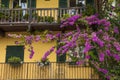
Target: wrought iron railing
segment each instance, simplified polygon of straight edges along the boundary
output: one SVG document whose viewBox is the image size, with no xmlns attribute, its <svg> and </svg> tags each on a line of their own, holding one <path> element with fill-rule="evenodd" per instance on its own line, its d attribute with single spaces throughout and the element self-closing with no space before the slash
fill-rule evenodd
<svg viewBox="0 0 120 80">
<path fill-rule="evenodd" d="M 65 14 L 73 15 L 82 13 L 85 9 L 85 7 L 76 7 L 74 8 L 35 8 L 19 9 L 18 8 L 12 9 L 7 9 L 1 8 L 0 11 L 0 24 L 10 24 L 10 23 L 14 24 L 18 23 L 16 24 L 21 23 L 45 23 L 43 22 L 47 23 L 45 22 L 50 23 L 57 23 L 63 16 Z"/>
<path fill-rule="evenodd" d="M 87 66 L 83 65 L 71 65 L 68 63 L 59 63 L 53 62 L 48 65 L 42 66 L 41 67 L 38 63 L 34 62 L 26 62 L 28 63 L 24 63 L 20 65 L 21 64 L 14 64 L 4 63 L 0 63 L 0 80 L 17 80 L 17 79 L 21 80 L 25 79 L 23 80 L 27 79 L 28 80 L 42 79 L 40 80 L 47 79 L 45 80 L 49 79 L 53 79 L 51 80 L 56 79 L 54 80 L 59 79 L 66 79 L 71 80 L 69 79 L 77 80 L 75 79 L 82 80 L 97 80 L 99 79 L 98 75 L 94 72 L 94 69 L 88 66 L 88 64 L 85 65 Z"/>
</svg>

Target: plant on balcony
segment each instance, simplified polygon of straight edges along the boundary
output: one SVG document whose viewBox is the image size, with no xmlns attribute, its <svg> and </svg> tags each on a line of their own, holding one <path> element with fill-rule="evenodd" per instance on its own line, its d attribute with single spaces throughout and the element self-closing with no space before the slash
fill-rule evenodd
<svg viewBox="0 0 120 80">
<path fill-rule="evenodd" d="M 8 63 L 10 63 L 12 65 L 19 65 L 23 63 L 21 59 L 19 58 L 21 57 L 13 57 L 15 56 L 11 57 L 8 59 Z"/>
<path fill-rule="evenodd" d="M 42 60 L 42 58 L 40 62 L 38 62 L 38 65 L 42 67 L 42 66 L 46 66 L 50 65 L 50 63 L 49 59 Z"/>
<path fill-rule="evenodd" d="M 38 18 L 38 22 L 46 22 L 50 23 L 54 22 L 54 17 L 48 16 L 39 16 Z"/>
<path fill-rule="evenodd" d="M 94 6 L 88 5 L 86 6 L 86 10 L 82 12 L 83 16 L 87 16 L 94 15 L 96 12 Z"/>
<path fill-rule="evenodd" d="M 29 14 L 25 14 L 23 17 L 24 20 L 25 18 L 26 22 L 29 18 Z"/>
<path fill-rule="evenodd" d="M 70 65 L 77 65 L 78 63 L 76 62 L 80 62 L 78 61 L 83 60 L 85 55 L 84 56 L 83 51 L 84 47 L 79 45 L 77 47 L 70 50 L 70 52 L 69 50 L 67 54 L 68 56 L 68 61 Z M 83 63 L 82 61 L 81 65 Z"/>
<path fill-rule="evenodd" d="M 32 16 L 32 20 L 30 21 L 34 21 L 38 22 L 39 18 L 39 15 L 37 13 L 33 12 L 32 11 L 32 15 L 30 16 Z M 30 14 L 28 13 L 27 13 L 23 16 L 23 20 L 24 19 L 27 21 L 29 21 Z M 38 20 L 37 21 L 37 19 L 38 19 Z"/>
<path fill-rule="evenodd" d="M 17 5 L 14 9 L 10 11 L 11 16 L 10 17 L 11 21 L 15 21 L 13 22 L 17 21 L 18 22 L 22 20 L 22 17 L 23 13 L 21 9 L 23 9 L 21 7 Z M 20 9 L 18 10 L 13 10 L 15 9 Z"/>
<path fill-rule="evenodd" d="M 52 47 L 51 49 L 44 54 L 40 62 L 39 63 L 40 66 L 45 66 L 50 64 L 50 62 L 48 58 L 46 57 L 49 56 L 51 52 L 53 52 L 55 47 Z"/>
<path fill-rule="evenodd" d="M 1 21 L 5 20 L 5 21 L 9 20 L 9 18 L 8 13 L 4 14 L 3 12 L 0 12 L 0 20 L 3 20 Z"/>
<path fill-rule="evenodd" d="M 1 11 L 0 13 L 0 19 L 1 21 L 4 17 L 4 15 Z"/>
<path fill-rule="evenodd" d="M 75 50 L 75 49 L 76 48 L 72 49 L 67 53 L 68 55 L 68 59 L 69 65 L 76 65 L 77 61 L 81 60 L 80 59 L 79 57 L 78 59 L 78 54 Z"/>
<path fill-rule="evenodd" d="M 71 55 L 69 55 L 70 59 L 69 61 L 69 65 L 78 65 L 76 64 L 79 59 L 75 56 Z"/>
</svg>

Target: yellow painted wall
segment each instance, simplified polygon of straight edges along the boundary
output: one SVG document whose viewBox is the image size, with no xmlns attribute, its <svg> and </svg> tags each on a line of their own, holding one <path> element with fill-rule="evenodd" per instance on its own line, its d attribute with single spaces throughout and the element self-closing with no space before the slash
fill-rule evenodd
<svg viewBox="0 0 120 80">
<path fill-rule="evenodd" d="M 36 4 L 36 8 L 58 8 L 59 6 L 59 0 L 52 0 L 48 1 L 42 0 L 37 0 Z M 58 12 L 57 9 L 53 9 L 51 10 L 45 9 L 47 10 L 38 11 L 40 10 L 37 11 L 38 15 L 43 16 L 50 16 L 54 17 L 54 18 L 57 22 L 57 18 L 58 14 L 57 12 Z"/>
<path fill-rule="evenodd" d="M 35 62 L 41 59 L 41 58 L 47 50 L 51 49 L 50 48 L 56 44 L 56 41 L 53 42 L 45 43 L 40 42 L 36 43 L 33 43 L 34 48 L 35 52 L 35 53 L 32 59 L 29 58 L 29 54 L 30 54 L 27 49 L 28 49 L 26 45 L 26 48 L 24 52 L 24 62 Z M 8 38 L 10 37 L 1 37 L 0 40 L 0 62 L 5 62 L 6 52 L 6 46 L 9 45 L 16 45 L 13 43 L 19 39 Z M 55 62 L 56 60 L 56 56 L 55 52 L 53 53 L 48 57 L 51 62 Z M 6 34 L 8 34 L 7 32 Z"/>
<path fill-rule="evenodd" d="M 42 0 L 36 0 L 36 8 L 58 8 L 59 4 L 59 0 L 52 0 L 48 1 Z M 9 4 L 9 8 L 12 8 L 12 4 L 13 0 L 10 0 Z M 1 3 L 1 0 L 0 1 Z"/>
<path fill-rule="evenodd" d="M 59 0 L 51 0 L 47 1 L 43 0 L 37 0 L 36 4 L 36 8 L 58 8 Z"/>
</svg>

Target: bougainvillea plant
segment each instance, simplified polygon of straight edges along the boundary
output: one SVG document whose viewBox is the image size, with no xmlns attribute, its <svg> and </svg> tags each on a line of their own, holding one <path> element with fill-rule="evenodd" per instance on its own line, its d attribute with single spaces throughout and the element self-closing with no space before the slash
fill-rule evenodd
<svg viewBox="0 0 120 80">
<path fill-rule="evenodd" d="M 68 32 L 66 32 L 63 34 L 59 33 L 54 35 L 52 33 L 48 34 L 45 35 L 46 39 L 45 42 L 52 40 L 57 40 L 61 38 L 62 39 L 58 42 L 58 46 L 59 45 L 63 44 L 56 50 L 56 54 L 59 55 L 68 54 L 70 50 L 71 50 L 77 47 L 78 45 L 83 47 L 82 53 L 80 53 L 85 55 L 85 57 L 84 58 L 77 60 L 76 64 L 79 65 L 84 64 L 84 62 L 88 61 L 93 68 L 99 73 L 101 79 L 104 80 L 109 79 L 107 80 L 114 79 L 120 79 L 120 68 L 119 70 L 120 64 L 120 45 L 119 38 L 114 35 L 119 35 L 119 29 L 120 25 L 116 25 L 112 23 L 111 20 L 105 18 L 103 19 L 99 19 L 99 17 L 97 14 L 85 17 L 84 18 L 81 14 L 79 15 L 75 15 L 61 21 L 61 23 L 60 27 L 62 28 L 70 26 L 71 27 L 76 27 L 76 29 Z M 29 47 L 28 51 L 30 51 L 30 58 L 32 58 L 34 54 L 35 53 L 33 48 L 32 45 L 33 42 L 37 42 L 41 40 L 41 36 L 39 35 L 34 36 L 34 35 L 25 36 L 21 35 L 9 34 L 9 36 L 14 37 L 23 38 L 23 41 L 21 41 L 27 45 L 29 45 Z M 50 50 L 46 52 L 42 58 L 43 61 L 45 61 L 50 54 L 52 52 L 53 52 L 57 45 L 54 45 Z M 20 44 L 21 42 L 17 42 L 15 43 Z"/>
</svg>

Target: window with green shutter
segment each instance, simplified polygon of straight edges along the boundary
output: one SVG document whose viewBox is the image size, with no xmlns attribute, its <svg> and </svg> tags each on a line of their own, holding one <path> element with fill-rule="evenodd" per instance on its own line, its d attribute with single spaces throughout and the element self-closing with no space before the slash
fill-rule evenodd
<svg viewBox="0 0 120 80">
<path fill-rule="evenodd" d="M 67 0 L 59 0 L 59 8 L 66 8 L 67 6 Z"/>
<path fill-rule="evenodd" d="M 24 60 L 24 46 L 7 46 L 6 51 L 6 62 L 8 62 L 8 59 L 12 57 L 19 57 L 23 62 Z"/>
<path fill-rule="evenodd" d="M 57 62 L 66 62 L 66 53 L 64 54 L 55 56 L 57 57 L 56 60 L 57 58 Z M 60 38 L 57 42 L 57 48 L 58 50 L 60 48 L 61 44 L 58 44 L 60 42 Z"/>
<path fill-rule="evenodd" d="M 30 8 L 30 1 L 31 1 L 31 6 L 32 8 L 36 8 L 36 0 L 29 0 L 28 1 L 28 8 Z"/>
<path fill-rule="evenodd" d="M 4 7 L 9 8 L 9 0 L 1 0 L 2 5 L 4 5 Z"/>
<path fill-rule="evenodd" d="M 62 55 L 57 55 L 57 62 L 66 62 L 66 53 Z"/>
<path fill-rule="evenodd" d="M 86 4 L 94 5 L 94 0 L 86 0 Z"/>
<path fill-rule="evenodd" d="M 76 7 L 76 0 L 70 0 L 69 5 L 69 7 Z"/>
</svg>

